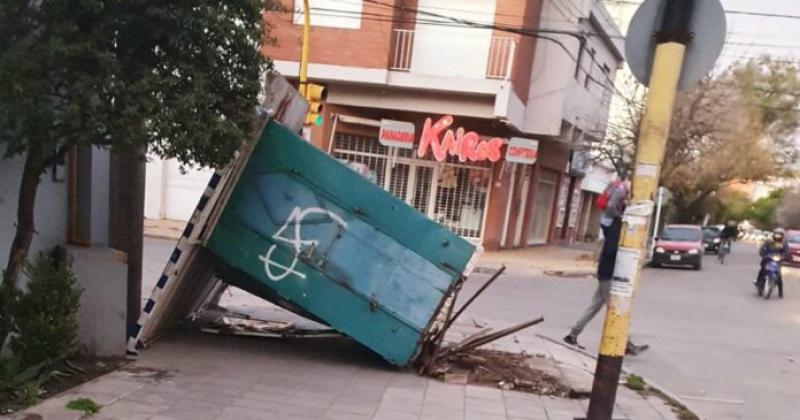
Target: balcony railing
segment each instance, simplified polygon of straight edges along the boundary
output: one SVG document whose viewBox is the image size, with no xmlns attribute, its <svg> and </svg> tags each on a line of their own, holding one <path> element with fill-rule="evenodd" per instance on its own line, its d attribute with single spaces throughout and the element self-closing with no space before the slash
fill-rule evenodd
<svg viewBox="0 0 800 420">
<path fill-rule="evenodd" d="M 516 49 L 516 39 L 509 37 L 492 37 L 489 47 L 485 69 L 485 77 L 489 79 L 497 79 L 506 80 L 510 78 L 512 73 Z M 413 58 L 415 38 L 415 30 L 395 29 L 394 34 L 394 40 L 392 56 L 392 60 L 390 64 L 390 69 L 400 71 L 413 71 Z"/>
<path fill-rule="evenodd" d="M 395 37 L 393 52 L 394 50 L 393 60 L 390 69 L 392 70 L 409 71 L 411 67 L 414 37 L 414 30 L 409 30 L 397 29 L 394 31 Z"/>
<path fill-rule="evenodd" d="M 511 76 L 516 47 L 516 40 L 509 37 L 493 37 L 490 46 L 486 74 L 487 78 L 498 79 L 509 79 Z"/>
</svg>

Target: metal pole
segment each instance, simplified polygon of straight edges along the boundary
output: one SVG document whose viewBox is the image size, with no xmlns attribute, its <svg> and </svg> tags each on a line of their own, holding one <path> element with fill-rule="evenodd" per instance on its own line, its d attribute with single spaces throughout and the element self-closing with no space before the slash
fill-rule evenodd
<svg viewBox="0 0 800 420">
<path fill-rule="evenodd" d="M 691 40 L 689 26 L 694 8 L 694 0 L 667 0 L 660 30 L 656 34 L 657 43 L 649 85 L 649 92 L 636 155 L 632 200 L 623 217 L 623 227 L 608 307 L 604 325 L 590 403 L 587 415 L 587 420 L 611 420 L 615 399 L 629 332 L 634 293 L 639 280 L 647 243 L 649 221 L 653 211 L 653 198 L 658 182 L 680 77 L 687 45 Z"/>
<path fill-rule="evenodd" d="M 660 218 L 662 210 L 663 199 L 665 194 L 665 187 L 659 187 L 657 191 L 658 191 L 657 209 L 656 208 L 655 222 L 653 226 L 652 242 L 650 248 L 651 254 L 655 247 L 656 240 L 655 239 L 657 236 L 660 222 Z"/>
<path fill-rule="evenodd" d="M 299 76 L 299 91 L 303 98 L 307 98 L 307 83 L 308 61 L 309 49 L 310 27 L 310 21 L 309 0 L 303 0 L 304 23 L 302 36 L 301 53 Z"/>
</svg>

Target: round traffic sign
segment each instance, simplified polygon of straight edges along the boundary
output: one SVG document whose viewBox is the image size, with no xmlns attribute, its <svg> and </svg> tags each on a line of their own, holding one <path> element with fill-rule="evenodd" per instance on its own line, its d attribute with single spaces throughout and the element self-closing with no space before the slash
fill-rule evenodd
<svg viewBox="0 0 800 420">
<path fill-rule="evenodd" d="M 678 88 L 682 90 L 689 89 L 712 69 L 723 48 L 726 34 L 726 22 L 724 10 L 719 0 L 696 0 L 689 28 L 694 36 L 687 48 Z M 626 38 L 625 46 L 626 56 L 630 69 L 639 82 L 648 85 L 656 44 L 654 35 L 660 28 L 665 4 L 667 0 L 647 0 L 639 7 L 632 20 Z"/>
</svg>

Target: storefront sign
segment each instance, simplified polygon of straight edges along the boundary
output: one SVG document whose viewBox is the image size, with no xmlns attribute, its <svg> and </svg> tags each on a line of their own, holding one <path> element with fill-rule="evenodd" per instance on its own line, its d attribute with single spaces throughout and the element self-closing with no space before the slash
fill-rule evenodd
<svg viewBox="0 0 800 420">
<path fill-rule="evenodd" d="M 536 140 L 521 138 L 510 138 L 506 153 L 506 161 L 511 162 L 525 164 L 533 164 L 537 161 L 539 142 Z"/>
<path fill-rule="evenodd" d="M 381 120 L 379 135 L 379 142 L 383 145 L 389 147 L 393 147 L 405 149 L 413 149 L 415 138 L 415 127 L 413 123 L 407 122 L 384 119 Z"/>
<path fill-rule="evenodd" d="M 460 162 L 488 160 L 495 163 L 500 160 L 502 156 L 501 150 L 503 145 L 503 140 L 499 138 L 493 138 L 487 141 L 481 140 L 478 134 L 472 131 L 467 131 L 461 127 L 454 131 L 450 127 L 454 121 L 453 116 L 444 116 L 433 125 L 431 118 L 426 118 L 423 129 L 417 153 L 419 157 L 425 157 L 431 148 L 436 161 L 446 161 L 447 155 L 458 156 Z"/>
</svg>

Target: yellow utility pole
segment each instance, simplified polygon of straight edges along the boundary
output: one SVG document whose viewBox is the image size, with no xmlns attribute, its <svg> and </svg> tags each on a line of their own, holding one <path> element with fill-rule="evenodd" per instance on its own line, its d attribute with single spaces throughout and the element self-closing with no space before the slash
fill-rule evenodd
<svg viewBox="0 0 800 420">
<path fill-rule="evenodd" d="M 303 5 L 304 21 L 302 37 L 301 54 L 299 74 L 299 91 L 303 98 L 306 98 L 307 90 L 307 83 L 308 61 L 309 49 L 310 27 L 310 19 L 309 0 L 303 0 Z"/>
<path fill-rule="evenodd" d="M 654 203 L 653 199 L 657 188 L 680 77 L 687 46 L 692 38 L 689 28 L 695 0 L 666 0 L 661 29 L 655 33 L 657 43 L 650 78 L 645 113 L 643 117 L 636 155 L 631 201 L 624 214 L 620 244 L 602 336 L 587 420 L 611 420 L 629 332 L 634 295 L 639 282 L 646 252 L 649 222 Z"/>
</svg>

